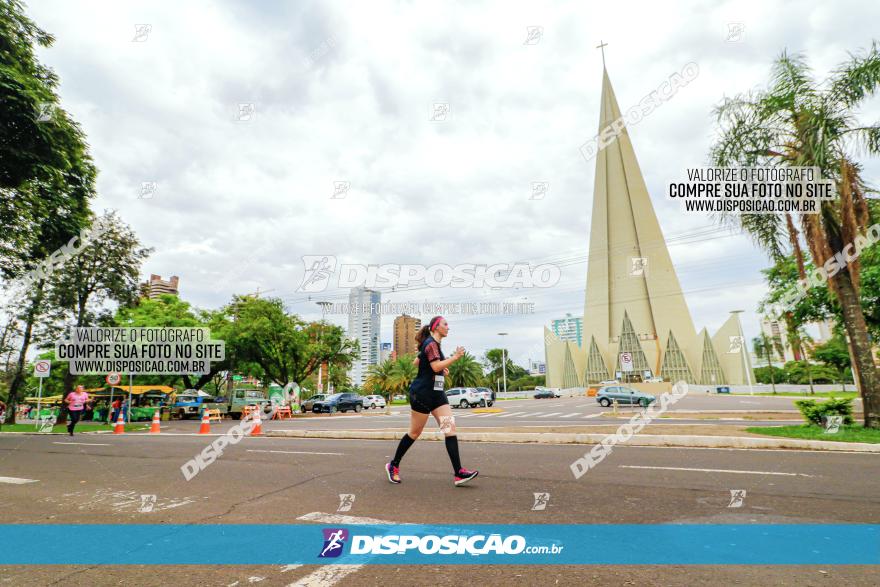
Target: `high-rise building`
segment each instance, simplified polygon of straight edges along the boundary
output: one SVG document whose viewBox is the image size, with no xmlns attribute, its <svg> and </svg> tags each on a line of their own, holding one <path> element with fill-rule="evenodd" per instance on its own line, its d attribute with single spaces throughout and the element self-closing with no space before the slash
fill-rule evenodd
<svg viewBox="0 0 880 587">
<path fill-rule="evenodd" d="M 360 346 L 359 358 L 355 359 L 349 372 L 349 376 L 353 384 L 361 386 L 366 379 L 369 366 L 378 364 L 380 355 L 379 342 L 381 324 L 380 315 L 381 292 L 363 287 L 358 287 L 351 290 L 349 298 L 348 338 L 359 340 Z"/>
<path fill-rule="evenodd" d="M 141 296 L 153 299 L 157 298 L 163 294 L 169 294 L 178 295 L 179 276 L 171 276 L 170 280 L 166 281 L 162 279 L 160 275 L 151 274 L 149 280 L 140 284 L 141 292 Z"/>
<path fill-rule="evenodd" d="M 595 153 L 595 174 L 583 324 L 582 345 L 562 339 L 548 328 L 544 328 L 547 386 L 564 388 L 582 387 L 615 377 L 637 382 L 658 375 L 666 380 L 705 384 L 741 384 L 754 379 L 744 348 L 738 314 L 732 314 L 712 338 L 705 328 L 697 332 L 688 309 L 627 130 L 607 73 L 603 67 L 599 129 L 599 136 L 608 137 L 608 127 L 612 127 L 612 141 Z"/>
<path fill-rule="evenodd" d="M 392 350 L 392 343 L 388 342 L 381 343 L 380 359 L 380 363 L 383 363 L 388 360 L 392 358 L 393 351 Z"/>
<path fill-rule="evenodd" d="M 561 340 L 575 342 L 580 348 L 582 345 L 582 327 L 583 323 L 582 318 L 578 316 L 574 316 L 570 313 L 566 313 L 566 317 L 564 318 L 553 320 L 551 324 L 551 328 L 555 335 Z"/>
<path fill-rule="evenodd" d="M 421 320 L 405 314 L 395 318 L 393 332 L 393 350 L 395 357 L 400 357 L 406 354 L 413 354 L 417 352 L 415 337 L 421 327 Z"/>
<path fill-rule="evenodd" d="M 761 322 L 761 329 L 773 346 L 774 351 L 772 355 L 774 360 L 785 362 L 794 361 L 800 361 L 804 359 L 801 353 L 794 351 L 789 341 L 787 326 L 784 320 L 780 320 L 774 317 L 763 316 Z M 812 339 L 812 343 L 805 341 L 807 349 L 826 342 L 832 337 L 834 324 L 830 318 L 820 322 L 804 324 L 803 333 Z M 812 334 L 811 331 L 817 331 L 818 335 Z"/>
</svg>

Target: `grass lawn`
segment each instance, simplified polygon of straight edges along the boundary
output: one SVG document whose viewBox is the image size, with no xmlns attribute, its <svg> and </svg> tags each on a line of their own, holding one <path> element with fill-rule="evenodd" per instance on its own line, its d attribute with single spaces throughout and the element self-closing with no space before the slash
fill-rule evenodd
<svg viewBox="0 0 880 587">
<path fill-rule="evenodd" d="M 841 399 L 856 398 L 860 396 L 854 391 L 841 392 L 843 391 L 825 392 L 817 392 L 814 394 L 810 394 L 808 390 L 804 392 L 779 392 L 775 394 L 771 392 L 757 392 L 753 395 L 768 396 L 787 396 L 825 398 L 833 397 Z M 743 394 L 735 394 L 738 396 L 745 395 Z"/>
<path fill-rule="evenodd" d="M 800 425 L 796 426 L 762 427 L 752 427 L 746 428 L 747 432 L 774 436 L 803 439 L 848 442 L 880 443 L 880 429 L 867 429 L 860 425 L 853 425 L 841 426 L 837 433 L 826 433 L 822 427 L 811 425 Z"/>
<path fill-rule="evenodd" d="M 0 428 L 0 432 L 37 432 L 37 427 L 34 423 L 20 424 L 3 424 Z M 88 423 L 78 423 L 74 431 L 76 433 L 104 430 L 112 431 L 113 427 L 106 424 L 86 422 Z M 149 430 L 150 423 L 142 422 L 137 423 L 130 423 L 125 425 L 125 432 Z M 59 433 L 67 433 L 66 424 L 53 426 L 52 432 Z"/>
</svg>

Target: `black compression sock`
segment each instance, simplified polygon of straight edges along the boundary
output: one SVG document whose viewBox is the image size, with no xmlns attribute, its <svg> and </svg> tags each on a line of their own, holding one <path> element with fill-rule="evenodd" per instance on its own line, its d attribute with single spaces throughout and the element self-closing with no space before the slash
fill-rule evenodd
<svg viewBox="0 0 880 587">
<path fill-rule="evenodd" d="M 458 446 L 457 436 L 453 435 L 451 436 L 445 436 L 445 442 L 446 448 L 451 462 L 454 469 L 454 473 L 457 474 L 461 468 Z"/>
<path fill-rule="evenodd" d="M 399 468 L 400 462 L 407 451 L 412 445 L 415 441 L 407 432 L 402 438 L 397 448 L 394 458 L 391 462 L 392 465 Z"/>
</svg>

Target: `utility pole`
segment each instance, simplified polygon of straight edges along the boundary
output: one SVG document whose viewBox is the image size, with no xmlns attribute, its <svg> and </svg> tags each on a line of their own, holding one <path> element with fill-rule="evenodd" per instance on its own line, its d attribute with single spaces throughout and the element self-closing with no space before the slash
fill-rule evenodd
<svg viewBox="0 0 880 587">
<path fill-rule="evenodd" d="M 506 349 L 502 346 L 502 366 L 504 387 L 503 390 L 505 394 L 505 398 L 507 395 L 507 391 L 506 368 Z M 501 332 L 497 334 L 500 336 L 505 336 L 509 333 Z"/>
</svg>

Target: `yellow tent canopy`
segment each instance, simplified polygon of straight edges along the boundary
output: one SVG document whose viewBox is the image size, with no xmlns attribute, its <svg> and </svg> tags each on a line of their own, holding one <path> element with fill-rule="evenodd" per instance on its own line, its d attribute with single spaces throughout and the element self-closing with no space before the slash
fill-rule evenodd
<svg viewBox="0 0 880 587">
<path fill-rule="evenodd" d="M 37 403 L 38 400 L 44 403 L 49 403 L 60 402 L 62 398 L 62 395 L 56 395 L 52 396 L 43 396 L 41 399 L 36 396 L 28 397 L 24 398 L 24 403 Z"/>
<path fill-rule="evenodd" d="M 174 387 L 159 385 L 135 385 L 131 387 L 131 395 L 140 395 L 152 391 L 157 391 L 163 393 L 170 393 L 175 391 Z M 128 394 L 129 390 L 129 386 L 115 385 L 111 386 L 114 390 L 114 395 L 121 393 Z M 104 388 L 95 388 L 93 389 L 86 389 L 87 392 L 95 394 L 109 394 L 110 392 Z"/>
</svg>

